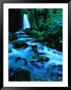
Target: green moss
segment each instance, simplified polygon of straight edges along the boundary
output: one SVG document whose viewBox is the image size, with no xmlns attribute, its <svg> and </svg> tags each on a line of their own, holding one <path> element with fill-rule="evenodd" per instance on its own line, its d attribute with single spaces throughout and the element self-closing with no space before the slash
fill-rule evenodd
<svg viewBox="0 0 71 90">
<path fill-rule="evenodd" d="M 25 42 L 20 40 L 19 42 L 19 40 L 15 40 L 13 43 L 13 47 L 16 48 L 26 48 L 28 46 Z"/>
</svg>

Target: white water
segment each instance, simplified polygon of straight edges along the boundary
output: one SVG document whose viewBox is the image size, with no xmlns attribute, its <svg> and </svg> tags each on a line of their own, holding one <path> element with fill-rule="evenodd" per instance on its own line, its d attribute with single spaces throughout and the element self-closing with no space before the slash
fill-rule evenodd
<svg viewBox="0 0 71 90">
<path fill-rule="evenodd" d="M 28 17 L 28 15 L 27 14 L 23 14 L 23 29 L 30 28 L 30 23 Z"/>
<path fill-rule="evenodd" d="M 35 44 L 38 46 L 38 52 L 41 53 L 42 52 L 43 53 L 42 56 L 45 56 L 49 58 L 49 61 L 47 62 L 42 63 L 40 62 L 34 62 L 33 64 L 29 62 L 34 59 L 31 57 L 35 56 L 33 52 L 32 53 L 32 48 L 30 44 L 27 48 L 23 49 L 15 49 L 11 46 L 13 45 L 10 45 L 9 49 L 12 49 L 12 51 L 13 52 L 9 53 L 9 68 L 15 70 L 18 68 L 24 69 L 29 71 L 31 74 L 31 78 L 32 76 L 31 80 L 35 80 L 37 77 L 40 81 L 42 78 L 43 81 L 47 81 L 47 80 L 51 81 L 52 80 L 50 76 L 52 72 L 53 73 L 55 74 L 56 73 L 62 73 L 62 71 L 54 70 L 53 70 L 49 67 L 52 67 L 52 65 L 59 66 L 57 65 L 62 65 L 63 64 L 62 59 L 62 55 L 63 57 L 62 53 L 56 50 L 54 50 L 45 46 L 41 45 L 41 49 L 40 46 L 40 44 L 38 43 Z M 28 64 L 25 65 L 25 63 L 23 59 L 26 59 L 28 63 Z M 21 60 L 17 60 L 19 61 L 15 60 L 19 57 L 21 57 Z M 54 81 L 56 77 L 53 77 Z M 13 73 L 12 71 L 11 76 Z M 35 45 L 34 42 L 33 45 Z M 36 58 L 38 58 L 37 56 Z"/>
<path fill-rule="evenodd" d="M 51 80 L 50 73 L 52 72 L 56 73 L 59 72 L 63 73 L 60 71 L 55 70 L 55 71 L 51 69 L 52 65 L 58 66 L 59 65 L 63 65 L 63 57 L 62 59 L 63 55 L 62 52 L 60 52 L 54 49 L 48 48 L 47 46 L 40 44 L 42 43 L 36 42 L 31 38 L 30 39 L 21 29 L 22 33 L 20 31 L 16 32 L 18 40 L 22 42 L 23 41 L 28 44 L 28 47 L 24 49 L 23 48 L 17 49 L 13 48 L 13 44 L 12 44 L 13 42 L 9 44 L 9 50 L 12 52 L 9 52 L 9 68 L 12 69 L 16 70 L 16 68 L 21 68 L 27 70 L 31 73 L 31 78 L 32 76 L 31 80 L 35 80 L 33 79 L 38 77 L 40 81 L 42 79 L 44 81 Z M 35 61 L 37 60 L 33 59 L 33 55 L 34 56 L 36 55 L 34 54 L 32 49 L 32 45 L 37 45 L 37 49 L 38 53 L 42 53 L 41 57 L 42 56 L 44 56 L 49 58 L 49 61 L 47 62 L 42 62 L 44 63 L 38 62 Z M 30 23 L 28 19 L 28 17 L 25 13 L 23 16 L 23 29 L 30 28 Z M 32 60 L 34 60 L 35 62 L 33 64 L 29 62 Z M 22 59 L 24 59 L 29 63 L 25 65 L 25 61 Z M 22 58 L 19 60 L 17 60 L 18 57 Z M 23 36 L 27 36 L 27 37 L 24 38 Z M 38 57 L 35 58 L 38 60 Z M 47 70 L 48 68 L 48 72 Z M 13 72 L 12 73 L 13 75 Z"/>
<path fill-rule="evenodd" d="M 13 52 L 9 53 L 9 61 L 10 59 L 9 63 L 12 59 L 12 63 L 14 60 L 14 64 L 12 65 L 17 65 L 17 62 L 15 62 L 16 58 L 19 57 L 24 58 L 28 61 L 31 60 L 33 55 L 34 55 L 32 51 L 32 46 L 31 45 L 37 45 L 37 49 L 39 53 L 43 53 L 42 56 L 45 56 L 49 58 L 49 62 L 48 63 L 51 64 L 58 65 L 62 65 L 62 56 L 63 56 L 61 52 L 58 51 L 47 47 L 48 46 L 43 46 L 43 45 L 37 42 L 35 43 L 36 42 L 32 43 L 34 42 L 30 42 L 30 45 L 28 45 L 28 47 L 24 49 L 14 49 L 12 45 L 10 43 L 9 48 L 10 49 L 12 49 L 12 51 Z M 23 40 L 26 42 L 27 39 L 31 40 L 33 38 L 28 38 L 25 40 L 25 38 L 22 38 L 17 40 Z M 9 64 L 10 66 L 11 68 L 11 64 Z M 28 40 L 27 43 L 29 42 Z M 20 60 L 20 62 L 21 62 L 21 61 Z M 46 63 L 46 64 L 47 64 L 47 63 Z"/>
</svg>

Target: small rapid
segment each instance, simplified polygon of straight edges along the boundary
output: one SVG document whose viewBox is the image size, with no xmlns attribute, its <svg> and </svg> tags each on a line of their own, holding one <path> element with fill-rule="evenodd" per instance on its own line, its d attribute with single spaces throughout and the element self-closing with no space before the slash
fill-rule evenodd
<svg viewBox="0 0 71 90">
<path fill-rule="evenodd" d="M 63 58 L 63 53 L 54 49 L 52 49 L 43 44 L 38 42 L 39 41 L 36 41 L 32 38 L 29 37 L 25 32 L 26 31 L 20 30 L 16 32 L 15 33 L 15 34 L 17 38 L 18 39 L 16 39 L 9 43 L 8 48 L 8 52 L 9 52 L 8 56 L 9 60 L 9 75 L 10 81 L 12 77 L 14 80 L 18 77 L 16 75 L 16 77 L 14 76 L 22 71 L 20 70 L 28 70 L 31 77 L 31 81 L 61 81 L 62 79 L 62 74 L 63 70 L 62 72 Z M 28 20 L 28 16 L 25 14 L 24 13 L 23 25 L 23 29 L 30 28 L 30 24 Z M 21 74 L 20 77 L 22 77 Z M 13 78 L 14 77 L 16 78 Z"/>
</svg>

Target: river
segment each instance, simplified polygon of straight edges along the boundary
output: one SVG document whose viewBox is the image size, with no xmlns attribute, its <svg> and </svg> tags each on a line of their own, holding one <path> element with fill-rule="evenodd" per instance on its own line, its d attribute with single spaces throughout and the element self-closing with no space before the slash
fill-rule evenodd
<svg viewBox="0 0 71 90">
<path fill-rule="evenodd" d="M 25 81 L 29 81 L 27 80 L 32 81 L 60 81 L 62 80 L 63 70 L 62 72 L 63 60 L 63 53 L 54 49 L 52 49 L 43 44 L 36 41 L 32 38 L 31 38 L 27 35 L 26 35 L 25 31 L 21 30 L 20 30 L 16 32 L 15 33 L 17 37 L 17 39 L 9 43 L 8 47 L 9 51 L 8 57 L 9 59 L 9 80 L 17 81 L 15 80 L 19 81 L 23 80 L 23 74 L 20 74 L 20 72 L 24 70 L 29 72 L 30 77 L 28 76 L 26 76 L 30 78 L 31 79 L 26 79 Z M 20 48 L 14 47 L 14 45 L 16 42 L 20 42 L 17 44 L 23 43 L 23 41 L 25 45 L 25 42 L 27 46 L 24 49 L 24 45 L 22 48 L 20 45 Z M 23 27 L 26 28 L 26 27 L 30 28 L 30 26 L 26 25 L 28 26 Z M 22 79 L 19 78 L 21 78 L 22 76 Z M 28 24 L 28 21 L 27 22 Z M 18 75 L 20 76 L 17 76 Z M 25 79 L 25 76 L 24 77 Z"/>
</svg>

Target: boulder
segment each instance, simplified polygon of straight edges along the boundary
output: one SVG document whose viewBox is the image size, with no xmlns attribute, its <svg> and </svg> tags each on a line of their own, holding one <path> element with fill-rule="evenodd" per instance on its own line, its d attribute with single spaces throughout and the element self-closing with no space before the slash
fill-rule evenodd
<svg viewBox="0 0 71 90">
<path fill-rule="evenodd" d="M 38 62 L 48 62 L 49 60 L 49 58 L 44 56 L 39 56 L 38 58 Z"/>
<path fill-rule="evenodd" d="M 22 60 L 22 58 L 21 57 L 17 57 L 16 60 L 17 61 Z"/>
<path fill-rule="evenodd" d="M 21 68 L 17 68 L 14 73 L 9 79 L 9 81 L 31 81 L 31 79 L 30 72 L 27 70 L 25 70 Z"/>
<path fill-rule="evenodd" d="M 16 48 L 27 48 L 28 46 L 28 44 L 21 40 L 15 40 L 13 43 L 13 47 Z"/>
<path fill-rule="evenodd" d="M 32 50 L 33 50 L 35 54 L 38 54 L 38 50 L 37 45 L 30 45 L 32 46 Z"/>
</svg>

